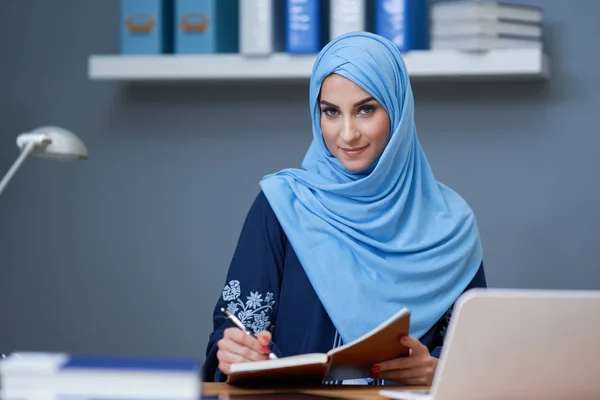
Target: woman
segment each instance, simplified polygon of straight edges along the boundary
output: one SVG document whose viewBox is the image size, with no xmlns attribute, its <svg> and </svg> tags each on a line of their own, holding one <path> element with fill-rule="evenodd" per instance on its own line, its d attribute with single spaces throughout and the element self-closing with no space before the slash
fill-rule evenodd
<svg viewBox="0 0 600 400">
<path fill-rule="evenodd" d="M 234 254 L 222 294 L 215 308 L 214 331 L 209 338 L 203 377 L 205 381 L 224 381 L 232 363 L 265 359 L 266 345 L 272 342 L 273 350 L 278 356 L 327 351 L 365 334 L 404 306 L 411 310 L 411 334 L 402 341 L 411 349 L 410 357 L 387 361 L 373 366 L 370 383 L 431 384 L 452 305 L 466 289 L 485 286 L 481 245 L 474 215 L 464 200 L 451 189 L 436 181 L 416 136 L 413 96 L 406 68 L 399 52 L 390 41 L 374 34 L 361 32 L 342 35 L 325 46 L 316 59 L 310 82 L 310 102 L 313 124 L 313 140 L 300 169 L 287 169 L 265 177 L 260 183 L 262 189 L 249 211 Z M 221 307 L 229 309 L 260 337 L 260 342 L 227 323 L 219 311 Z"/>
</svg>

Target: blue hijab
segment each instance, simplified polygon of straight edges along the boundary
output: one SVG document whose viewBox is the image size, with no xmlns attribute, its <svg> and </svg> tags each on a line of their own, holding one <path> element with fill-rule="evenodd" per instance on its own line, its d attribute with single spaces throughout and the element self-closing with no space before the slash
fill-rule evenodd
<svg viewBox="0 0 600 400">
<path fill-rule="evenodd" d="M 345 343 L 360 337 L 405 306 L 411 311 L 411 335 L 420 338 L 436 323 L 464 290 L 476 273 L 482 260 L 482 250 L 475 218 L 467 203 L 455 192 L 436 180 L 418 140 L 414 118 L 414 101 L 407 71 L 398 49 L 388 39 L 366 32 L 342 35 L 325 46 L 316 58 L 310 82 L 310 108 L 312 115 L 313 140 L 302 163 L 302 169 L 286 169 L 264 177 L 260 185 L 300 261 L 317 295 Z M 389 114 L 391 130 L 389 142 L 380 158 L 365 171 L 349 172 L 328 150 L 323 140 L 320 125 L 319 93 L 323 80 L 333 72 L 352 81 L 376 99 Z"/>
</svg>

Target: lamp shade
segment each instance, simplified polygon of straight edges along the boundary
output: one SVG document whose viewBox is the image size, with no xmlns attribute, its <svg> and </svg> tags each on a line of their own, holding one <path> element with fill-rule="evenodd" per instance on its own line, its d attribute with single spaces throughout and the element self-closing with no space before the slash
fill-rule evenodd
<svg viewBox="0 0 600 400">
<path fill-rule="evenodd" d="M 63 128 L 54 126 L 44 126 L 22 134 L 17 137 L 17 145 L 22 151 L 33 137 L 37 140 L 41 140 L 41 145 L 35 146 L 30 153 L 28 157 L 40 159 L 49 159 L 63 161 L 71 161 L 87 159 L 88 155 L 87 148 L 80 138 L 73 133 Z"/>
</svg>

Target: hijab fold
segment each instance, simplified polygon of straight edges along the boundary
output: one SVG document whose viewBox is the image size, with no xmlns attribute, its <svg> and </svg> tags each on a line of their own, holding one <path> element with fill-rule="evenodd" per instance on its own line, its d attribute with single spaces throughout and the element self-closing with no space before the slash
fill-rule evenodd
<svg viewBox="0 0 600 400">
<path fill-rule="evenodd" d="M 450 188 L 436 181 L 417 137 L 414 115 L 414 101 L 407 71 L 398 49 L 386 38 L 367 32 L 357 32 L 340 36 L 325 46 L 317 56 L 311 76 L 309 101 L 312 119 L 313 140 L 299 169 L 286 169 L 264 177 L 260 185 L 300 261 L 317 295 L 345 343 L 359 338 L 405 306 L 411 311 L 411 335 L 420 338 L 438 321 L 472 280 L 482 260 L 482 250 L 475 217 L 465 200 Z M 334 72 L 352 81 L 376 99 L 389 114 L 391 131 L 389 141 L 383 153 L 375 163 L 364 171 L 356 172 L 348 171 L 328 150 L 323 140 L 320 125 L 319 93 L 323 80 Z"/>
</svg>

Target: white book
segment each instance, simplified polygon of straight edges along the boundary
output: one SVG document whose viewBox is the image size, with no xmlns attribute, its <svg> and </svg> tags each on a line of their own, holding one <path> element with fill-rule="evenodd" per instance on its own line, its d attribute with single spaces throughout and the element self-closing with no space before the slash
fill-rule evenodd
<svg viewBox="0 0 600 400">
<path fill-rule="evenodd" d="M 267 55 L 282 50 L 283 44 L 283 1 L 279 0 L 239 0 L 239 31 L 240 53 L 244 55 Z"/>
<path fill-rule="evenodd" d="M 496 49 L 519 48 L 530 48 L 541 49 L 543 45 L 541 40 L 531 40 L 486 36 L 463 36 L 465 37 L 447 38 L 433 38 L 431 41 L 431 50 L 450 50 L 473 51 L 484 51 Z"/>
<path fill-rule="evenodd" d="M 542 38 L 542 27 L 538 24 L 527 24 L 481 19 L 476 20 L 455 22 L 451 21 L 433 21 L 431 28 L 431 37 L 467 36 L 465 35 L 476 36 L 480 35 L 487 36 L 499 36 L 504 35 L 530 37 L 531 38 Z"/>
<path fill-rule="evenodd" d="M 330 3 L 329 17 L 330 21 L 329 26 L 329 35 L 331 40 L 346 33 L 352 32 L 369 30 L 367 23 L 367 0 L 331 0 Z"/>
<path fill-rule="evenodd" d="M 432 21 L 452 20 L 456 21 L 463 20 L 481 19 L 523 21 L 541 23 L 543 18 L 542 9 L 538 7 L 495 1 L 469 0 L 457 1 L 437 2 L 432 5 L 431 12 L 431 17 Z"/>
</svg>

